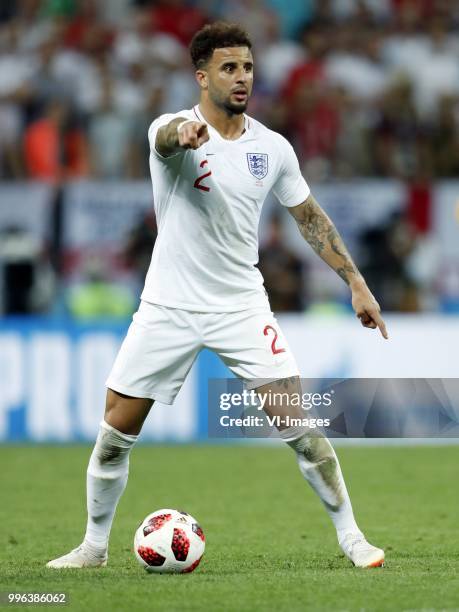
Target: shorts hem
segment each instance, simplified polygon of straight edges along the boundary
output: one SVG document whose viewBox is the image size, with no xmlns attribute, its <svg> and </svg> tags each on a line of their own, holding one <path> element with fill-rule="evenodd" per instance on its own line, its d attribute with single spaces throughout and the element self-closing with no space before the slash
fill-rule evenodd
<svg viewBox="0 0 459 612">
<path fill-rule="evenodd" d="M 265 385 L 270 384 L 274 382 L 288 378 L 295 377 L 300 377 L 300 373 L 298 371 L 289 373 L 272 377 L 261 377 L 257 379 L 244 380 L 244 384 L 245 388 L 249 391 Z"/>
<path fill-rule="evenodd" d="M 151 399 L 168 405 L 172 405 L 174 401 L 175 397 L 163 395 L 159 393 L 153 392 L 155 393 L 140 391 L 132 387 L 121 385 L 117 383 L 110 380 L 107 380 L 105 384 L 106 387 L 123 394 L 136 398 Z"/>
</svg>

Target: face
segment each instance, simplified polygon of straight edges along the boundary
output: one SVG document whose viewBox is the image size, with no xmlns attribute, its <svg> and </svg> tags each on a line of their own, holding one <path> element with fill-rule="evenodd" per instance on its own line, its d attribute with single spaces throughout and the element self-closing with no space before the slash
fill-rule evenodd
<svg viewBox="0 0 459 612">
<path fill-rule="evenodd" d="M 246 110 L 253 86 L 253 57 L 248 47 L 231 47 L 216 49 L 205 67 L 195 73 L 202 89 L 206 91 L 211 102 L 219 108 L 225 111 L 228 115 L 241 114 Z"/>
</svg>

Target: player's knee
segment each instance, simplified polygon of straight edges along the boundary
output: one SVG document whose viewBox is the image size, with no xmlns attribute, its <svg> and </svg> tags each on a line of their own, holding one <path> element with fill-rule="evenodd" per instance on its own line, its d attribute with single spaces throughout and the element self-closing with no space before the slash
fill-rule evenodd
<svg viewBox="0 0 459 612">
<path fill-rule="evenodd" d="M 260 386 L 255 389 L 257 393 L 268 396 L 269 393 L 276 393 L 281 399 L 286 396 L 293 394 L 301 396 L 301 382 L 299 376 L 294 376 L 287 378 L 283 378 Z"/>
<path fill-rule="evenodd" d="M 106 418 L 114 415 L 121 410 L 122 406 L 121 396 L 117 393 L 110 389 L 107 389 L 106 402 L 105 409 L 105 413 L 104 417 L 106 422 L 110 422 Z"/>
<path fill-rule="evenodd" d="M 153 403 L 153 400 L 130 397 L 108 389 L 107 394 L 105 412 L 104 418 L 105 422 L 123 434 L 130 435 L 138 435 L 142 427 L 144 421 Z"/>
</svg>

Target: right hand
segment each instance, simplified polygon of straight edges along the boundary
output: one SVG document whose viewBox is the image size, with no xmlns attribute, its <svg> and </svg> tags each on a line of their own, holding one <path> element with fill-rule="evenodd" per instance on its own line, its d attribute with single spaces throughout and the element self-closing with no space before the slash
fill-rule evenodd
<svg viewBox="0 0 459 612">
<path fill-rule="evenodd" d="M 179 146 L 185 149 L 198 149 L 203 144 L 209 140 L 209 136 L 207 124 L 202 122 L 195 121 L 184 124 L 178 131 L 177 130 Z"/>
</svg>

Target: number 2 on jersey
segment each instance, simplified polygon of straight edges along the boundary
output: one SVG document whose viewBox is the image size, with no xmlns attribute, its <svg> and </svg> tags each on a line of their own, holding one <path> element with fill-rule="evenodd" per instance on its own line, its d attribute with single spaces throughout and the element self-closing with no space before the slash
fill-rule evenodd
<svg viewBox="0 0 459 612">
<path fill-rule="evenodd" d="M 201 182 L 212 174 L 211 170 L 208 171 L 208 172 L 200 176 L 196 179 L 194 183 L 194 187 L 203 191 L 208 192 L 210 191 L 210 187 L 201 184 Z M 208 165 L 208 160 L 205 160 L 201 161 L 200 166 L 202 169 L 207 163 Z"/>
<path fill-rule="evenodd" d="M 270 331 L 272 331 L 274 336 L 271 344 L 271 348 L 273 355 L 285 352 L 285 349 L 276 347 L 276 343 L 278 338 L 278 333 L 276 329 L 272 326 L 270 325 L 266 325 L 264 329 L 264 335 L 266 336 L 268 335 Z"/>
</svg>

